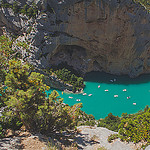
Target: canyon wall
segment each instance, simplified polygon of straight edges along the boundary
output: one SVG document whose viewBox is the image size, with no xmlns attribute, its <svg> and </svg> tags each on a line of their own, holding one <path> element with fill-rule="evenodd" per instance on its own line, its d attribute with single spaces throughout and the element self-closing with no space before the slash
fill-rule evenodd
<svg viewBox="0 0 150 150">
<path fill-rule="evenodd" d="M 29 62 L 40 68 L 48 68 L 53 65 L 66 64 L 73 67 L 76 70 L 83 74 L 92 71 L 104 71 L 108 73 L 120 75 L 125 74 L 129 75 L 132 78 L 144 73 L 150 73 L 150 15 L 146 9 L 140 5 L 130 0 L 64 0 L 60 1 L 52 0 L 34 0 L 39 9 L 36 19 L 29 19 L 21 14 L 17 16 L 13 14 L 12 10 L 7 8 L 1 8 L 0 15 L 1 17 L 3 14 L 3 24 L 1 23 L 9 32 L 14 30 L 20 34 L 16 41 L 23 41 L 28 42 L 30 53 L 22 49 L 15 44 L 13 48 L 23 51 L 22 52 Z M 7 29 L 8 22 L 10 22 L 12 28 Z M 24 2 L 29 4 L 34 1 L 28 0 Z"/>
</svg>

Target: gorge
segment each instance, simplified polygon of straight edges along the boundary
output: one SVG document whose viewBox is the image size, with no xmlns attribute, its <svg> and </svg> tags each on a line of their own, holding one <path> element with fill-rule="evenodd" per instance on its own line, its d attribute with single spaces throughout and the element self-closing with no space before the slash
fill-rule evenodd
<svg viewBox="0 0 150 150">
<path fill-rule="evenodd" d="M 0 0 L 0 102 L 0 139 L 0 144 L 2 148 L 7 149 L 4 142 L 6 137 L 11 136 L 10 141 L 19 133 L 27 131 L 31 133 L 39 133 L 44 135 L 46 140 L 46 146 L 54 148 L 60 143 L 61 149 L 72 146 L 76 149 L 99 149 L 118 150 L 123 149 L 127 150 L 144 149 L 149 149 L 150 143 L 150 103 L 149 99 L 150 95 L 150 14 L 150 0 L 10 0 Z M 54 142 L 54 147 L 51 145 L 51 139 Z M 30 140 L 38 137 L 31 136 Z M 9 136 L 9 130 L 13 132 Z M 28 143 L 29 146 L 34 145 L 38 145 Z M 67 89 L 69 93 L 63 92 Z M 10 147 L 11 142 L 7 143 Z M 21 149 L 25 148 L 22 144 Z M 116 132 L 108 131 L 110 129 Z M 20 137 L 20 145 L 22 139 Z"/>
</svg>

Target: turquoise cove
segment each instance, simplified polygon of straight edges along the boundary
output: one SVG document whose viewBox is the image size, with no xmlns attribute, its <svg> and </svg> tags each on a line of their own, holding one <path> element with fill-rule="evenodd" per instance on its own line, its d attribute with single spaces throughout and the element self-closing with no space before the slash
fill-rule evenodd
<svg viewBox="0 0 150 150">
<path fill-rule="evenodd" d="M 88 73 L 85 77 L 85 85 L 86 85 L 82 94 L 62 93 L 62 91 L 57 90 L 60 96 L 60 97 L 64 98 L 64 103 L 69 104 L 70 106 L 76 103 L 83 103 L 83 107 L 82 110 L 86 112 L 88 114 L 92 114 L 97 119 L 103 118 L 107 116 L 110 111 L 114 115 L 122 116 L 120 115 L 123 113 L 131 113 L 129 114 L 135 113 L 142 109 L 147 105 L 149 105 L 150 107 L 150 75 L 143 75 L 137 78 L 132 79 L 127 76 L 117 76 L 104 73 L 96 72 L 90 72 L 92 73 Z M 47 94 L 51 92 L 54 89 L 49 89 L 51 90 L 45 92 L 47 92 Z M 83 96 L 83 93 L 87 93 L 85 94 Z M 93 95 L 88 95 L 91 94 Z"/>
</svg>

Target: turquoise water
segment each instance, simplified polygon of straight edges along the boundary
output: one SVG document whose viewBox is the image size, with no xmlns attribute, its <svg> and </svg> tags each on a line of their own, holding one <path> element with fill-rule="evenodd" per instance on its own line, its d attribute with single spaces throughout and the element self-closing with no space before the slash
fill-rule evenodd
<svg viewBox="0 0 150 150">
<path fill-rule="evenodd" d="M 87 95 L 77 94 L 71 94 L 63 93 L 62 95 L 62 91 L 57 90 L 60 95 L 60 97 L 64 98 L 64 103 L 66 103 L 70 105 L 70 106 L 76 103 L 83 103 L 83 107 L 82 110 L 86 112 L 88 114 L 92 114 L 97 119 L 103 118 L 105 117 L 111 112 L 115 115 L 121 116 L 122 112 L 132 113 L 130 114 L 135 113 L 142 109 L 147 105 L 149 105 L 150 107 L 150 75 L 143 75 L 139 77 L 134 79 L 130 79 L 129 77 L 125 76 L 117 76 L 104 73 L 94 72 L 90 72 L 92 73 L 87 74 L 85 78 L 85 84 L 86 86 L 83 93 L 87 93 Z M 54 89 L 50 89 L 52 90 L 47 91 L 47 93 L 49 93 Z M 109 80 L 113 80 L 116 79 L 116 81 L 112 82 Z M 81 99 L 81 101 L 76 101 L 77 99 Z M 73 97 L 73 99 L 70 99 L 69 96 Z M 109 91 L 107 92 L 104 90 L 108 89 Z M 88 94 L 92 94 L 92 96 L 88 96 Z M 114 95 L 118 95 L 118 97 L 114 97 Z M 130 100 L 126 98 L 130 96 Z M 125 89 L 128 91 L 123 91 L 123 89 Z M 137 103 L 134 106 L 133 103 Z M 97 87 L 100 85 L 100 88 Z"/>
</svg>

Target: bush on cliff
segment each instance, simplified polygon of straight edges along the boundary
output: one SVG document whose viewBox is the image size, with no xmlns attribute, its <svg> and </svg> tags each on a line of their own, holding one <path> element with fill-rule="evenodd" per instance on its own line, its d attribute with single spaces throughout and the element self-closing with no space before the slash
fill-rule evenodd
<svg viewBox="0 0 150 150">
<path fill-rule="evenodd" d="M 119 127 L 119 138 L 120 136 L 121 140 L 126 141 L 132 141 L 136 143 L 142 141 L 149 143 L 150 143 L 150 108 L 145 107 L 144 111 L 142 111 L 138 113 L 131 115 L 130 115 L 126 118 L 124 118 L 122 119 L 120 124 Z"/>
<path fill-rule="evenodd" d="M 73 85 L 73 92 L 75 92 L 80 89 L 84 87 L 83 78 L 82 77 L 78 77 L 74 74 L 70 73 L 72 72 L 68 70 L 69 69 L 64 68 L 62 69 L 61 69 L 54 71 L 54 75 L 55 74 L 58 76 L 56 77 L 64 81 L 64 83 L 68 83 L 72 85 Z"/>
<path fill-rule="evenodd" d="M 62 99 L 61 99 L 56 91 L 53 91 L 47 99 L 45 91 L 50 88 L 43 83 L 44 76 L 38 73 L 32 71 L 33 68 L 28 63 L 17 60 L 18 56 L 16 51 L 12 51 L 11 46 L 12 48 L 12 42 L 5 36 L 0 36 L 0 50 L 1 54 L 0 57 L 0 64 L 1 62 L 0 69 L 0 107 L 6 108 L 2 114 L 3 115 L 0 119 L 0 137 L 4 136 L 6 132 L 5 132 L 9 127 L 13 130 L 19 129 L 22 124 L 23 123 L 28 129 L 41 132 L 46 133 L 68 129 L 74 128 L 77 124 L 78 118 L 81 114 L 81 110 L 82 104 L 78 104 L 71 106 L 64 104 Z"/>
<path fill-rule="evenodd" d="M 16 14 L 21 14 L 21 12 L 24 16 L 25 15 L 30 18 L 35 18 L 38 12 L 38 8 L 36 4 L 34 3 L 33 3 L 30 5 L 26 4 L 22 7 L 19 2 L 15 1 L 13 4 L 7 3 L 9 2 L 2 1 L 0 7 L 7 8 L 12 8 L 13 12 Z"/>
<path fill-rule="evenodd" d="M 6 107 L 7 105 L 5 116 L 17 116 L 29 130 L 38 131 L 46 134 L 50 132 L 58 131 L 68 129 L 72 129 L 74 128 L 76 124 L 76 120 L 80 111 L 80 108 L 83 106 L 80 104 L 78 104 L 71 107 L 63 104 L 63 100 L 59 97 L 58 92 L 54 91 L 50 94 L 48 98 L 46 98 L 46 93 L 44 92 L 50 88 L 43 83 L 44 75 L 35 72 L 31 72 L 31 67 L 29 64 L 25 63 L 24 64 L 20 61 L 14 59 L 9 61 L 9 71 L 6 76 L 5 84 L 7 88 L 5 92 L 7 96 L 5 101 Z"/>
<path fill-rule="evenodd" d="M 4 106 L 5 106 L 4 101 L 4 100 L 6 97 L 5 88 L 6 90 L 6 88 L 4 84 L 5 79 L 8 69 L 8 61 L 14 57 L 16 57 L 16 53 L 17 55 L 16 51 L 14 51 L 11 49 L 12 45 L 12 41 L 7 38 L 7 37 L 3 35 L 1 36 L 0 37 L 0 108 Z"/>
<path fill-rule="evenodd" d="M 101 120 L 99 120 L 99 122 L 98 126 L 101 127 L 105 127 L 109 129 L 109 130 L 118 131 L 118 126 L 120 123 L 121 119 L 117 116 L 112 115 L 112 113 L 109 113 L 108 116 Z"/>
</svg>

